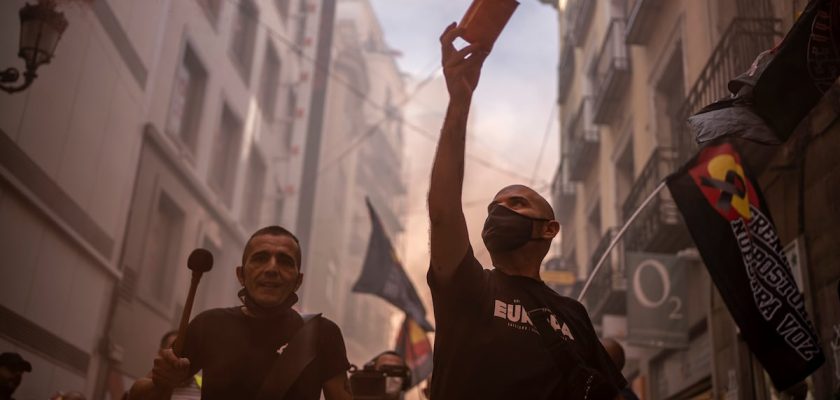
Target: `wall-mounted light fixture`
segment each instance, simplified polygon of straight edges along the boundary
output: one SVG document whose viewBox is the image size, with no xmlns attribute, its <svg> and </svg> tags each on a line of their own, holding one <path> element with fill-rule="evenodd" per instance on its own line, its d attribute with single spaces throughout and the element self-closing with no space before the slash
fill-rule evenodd
<svg viewBox="0 0 840 400">
<path fill-rule="evenodd" d="M 21 91 L 29 87 L 37 76 L 36 71 L 41 65 L 49 63 L 53 56 L 56 47 L 63 33 L 68 26 L 68 22 L 62 13 L 56 11 L 54 0 L 41 0 L 35 5 L 26 4 L 20 11 L 19 15 L 21 24 L 18 56 L 25 61 L 26 69 L 23 73 L 23 82 L 17 86 L 7 85 L 18 81 L 21 74 L 16 68 L 10 68 L 0 71 L 0 89 L 10 93 Z"/>
</svg>

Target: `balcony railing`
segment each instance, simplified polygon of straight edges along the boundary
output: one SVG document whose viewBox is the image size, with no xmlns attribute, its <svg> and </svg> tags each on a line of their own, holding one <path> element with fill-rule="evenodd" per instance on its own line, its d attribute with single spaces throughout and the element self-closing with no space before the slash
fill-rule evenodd
<svg viewBox="0 0 840 400">
<path fill-rule="evenodd" d="M 584 300 L 587 304 L 590 315 L 594 323 L 600 322 L 600 316 L 605 314 L 622 315 L 626 314 L 626 280 L 623 268 L 623 252 L 620 246 L 617 246 L 606 260 L 598 274 L 594 277 L 589 290 L 586 294 Z M 598 262 L 617 233 L 617 229 L 611 227 L 604 234 L 592 254 L 589 266 L 590 275 Z"/>
<path fill-rule="evenodd" d="M 675 137 L 674 143 L 680 161 L 686 160 L 694 153 L 695 147 L 693 133 L 687 128 L 685 120 L 708 104 L 730 95 L 726 86 L 731 79 L 748 70 L 756 57 L 762 52 L 773 47 L 775 40 L 780 37 L 780 21 L 776 19 L 735 18 L 722 36 L 696 81 L 689 91 L 673 125 Z"/>
<path fill-rule="evenodd" d="M 594 99 L 594 123 L 601 124 L 609 122 L 618 110 L 618 104 L 627 86 L 630 76 L 630 64 L 628 58 L 628 47 L 624 40 L 624 33 L 625 21 L 621 19 L 613 19 L 609 26 L 599 53 L 593 64 L 595 98 Z"/>
<path fill-rule="evenodd" d="M 593 124 L 592 111 L 592 98 L 588 96 L 581 99 L 581 102 L 577 111 L 570 121 L 565 130 L 565 134 L 567 139 L 564 143 L 569 145 L 563 150 L 567 153 L 569 164 L 569 177 L 571 181 L 580 181 L 584 179 L 588 168 L 593 162 L 598 150 L 599 144 L 599 129 Z"/>
<path fill-rule="evenodd" d="M 628 229 L 623 241 L 626 251 L 643 251 L 667 253 L 677 251 L 689 246 L 691 242 L 679 216 L 679 212 L 668 190 L 662 190 L 640 214 L 635 222 Z M 627 220 L 668 174 L 672 173 L 678 167 L 676 153 L 673 149 L 659 147 L 655 150 L 635 182 L 623 206 L 623 219 Z"/>
<path fill-rule="evenodd" d="M 568 28 L 567 32 L 570 36 L 575 46 L 582 46 L 585 41 L 589 31 L 595 8 L 595 0 L 568 0 L 566 7 L 566 21 Z"/>
<path fill-rule="evenodd" d="M 564 225 L 568 223 L 570 215 L 573 213 L 576 199 L 576 183 L 569 181 L 568 170 L 565 157 L 563 157 L 555 175 L 552 185 L 552 189 L 553 205 L 556 217 L 559 223 Z"/>
<path fill-rule="evenodd" d="M 661 8 L 665 0 L 629 0 L 627 6 L 629 11 L 626 28 L 625 40 L 627 44 L 641 45 L 646 44 L 651 35 L 657 28 L 657 24 L 654 23 L 654 18 Z"/>
<path fill-rule="evenodd" d="M 558 101 L 561 105 L 565 103 L 571 88 L 573 81 L 575 69 L 575 47 L 569 35 L 567 35 L 562 39 L 558 77 Z"/>
</svg>

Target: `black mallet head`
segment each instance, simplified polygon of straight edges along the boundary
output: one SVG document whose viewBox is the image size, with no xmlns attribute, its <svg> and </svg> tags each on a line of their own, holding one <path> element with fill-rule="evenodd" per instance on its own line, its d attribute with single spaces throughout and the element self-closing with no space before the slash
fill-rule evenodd
<svg viewBox="0 0 840 400">
<path fill-rule="evenodd" d="M 213 256 L 211 252 L 205 249 L 201 248 L 195 248 L 191 253 L 188 258 L 187 264 L 189 269 L 193 271 L 202 273 L 207 272 L 211 270 L 213 265 Z"/>
</svg>

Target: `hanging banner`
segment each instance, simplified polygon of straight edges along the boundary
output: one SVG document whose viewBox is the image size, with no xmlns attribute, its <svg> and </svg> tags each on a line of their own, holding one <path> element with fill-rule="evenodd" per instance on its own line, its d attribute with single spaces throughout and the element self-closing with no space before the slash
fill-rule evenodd
<svg viewBox="0 0 840 400">
<path fill-rule="evenodd" d="M 667 178 L 667 184 L 694 240 L 712 279 L 748 346 L 768 373 L 775 387 L 783 390 L 805 379 L 824 363 L 825 358 L 812 323 L 806 312 L 804 299 L 797 286 L 765 202 L 756 181 L 744 164 L 735 144 L 719 140 L 708 145 L 678 171 Z"/>
<path fill-rule="evenodd" d="M 675 255 L 631 252 L 627 252 L 625 256 L 627 271 L 627 342 L 640 346 L 666 348 L 684 348 L 689 344 L 688 325 L 686 311 L 687 300 L 686 295 L 686 274 L 685 267 Z"/>
</svg>

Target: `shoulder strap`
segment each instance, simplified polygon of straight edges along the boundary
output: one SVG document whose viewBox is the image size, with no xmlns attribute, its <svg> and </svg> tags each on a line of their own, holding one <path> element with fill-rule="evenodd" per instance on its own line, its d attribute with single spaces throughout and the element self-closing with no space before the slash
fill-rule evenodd
<svg viewBox="0 0 840 400">
<path fill-rule="evenodd" d="M 565 375 L 569 384 L 562 398 L 576 400 L 580 399 L 587 400 L 602 399 L 600 400 L 614 399 L 617 393 L 616 389 L 612 384 L 607 382 L 599 372 L 586 366 L 583 360 L 572 347 L 568 339 L 562 334 L 555 332 L 549 321 L 553 314 L 552 310 L 544 306 L 537 308 L 533 308 L 527 311 L 529 318 L 536 329 L 547 352 L 554 362 L 561 374 Z M 529 301 L 523 301 L 523 306 L 528 306 Z"/>
<path fill-rule="evenodd" d="M 317 354 L 317 343 L 318 329 L 322 314 L 302 314 L 304 323 L 279 354 L 265 378 L 256 398 L 258 400 L 278 400 L 283 398 L 305 368 L 313 361 Z"/>
</svg>

